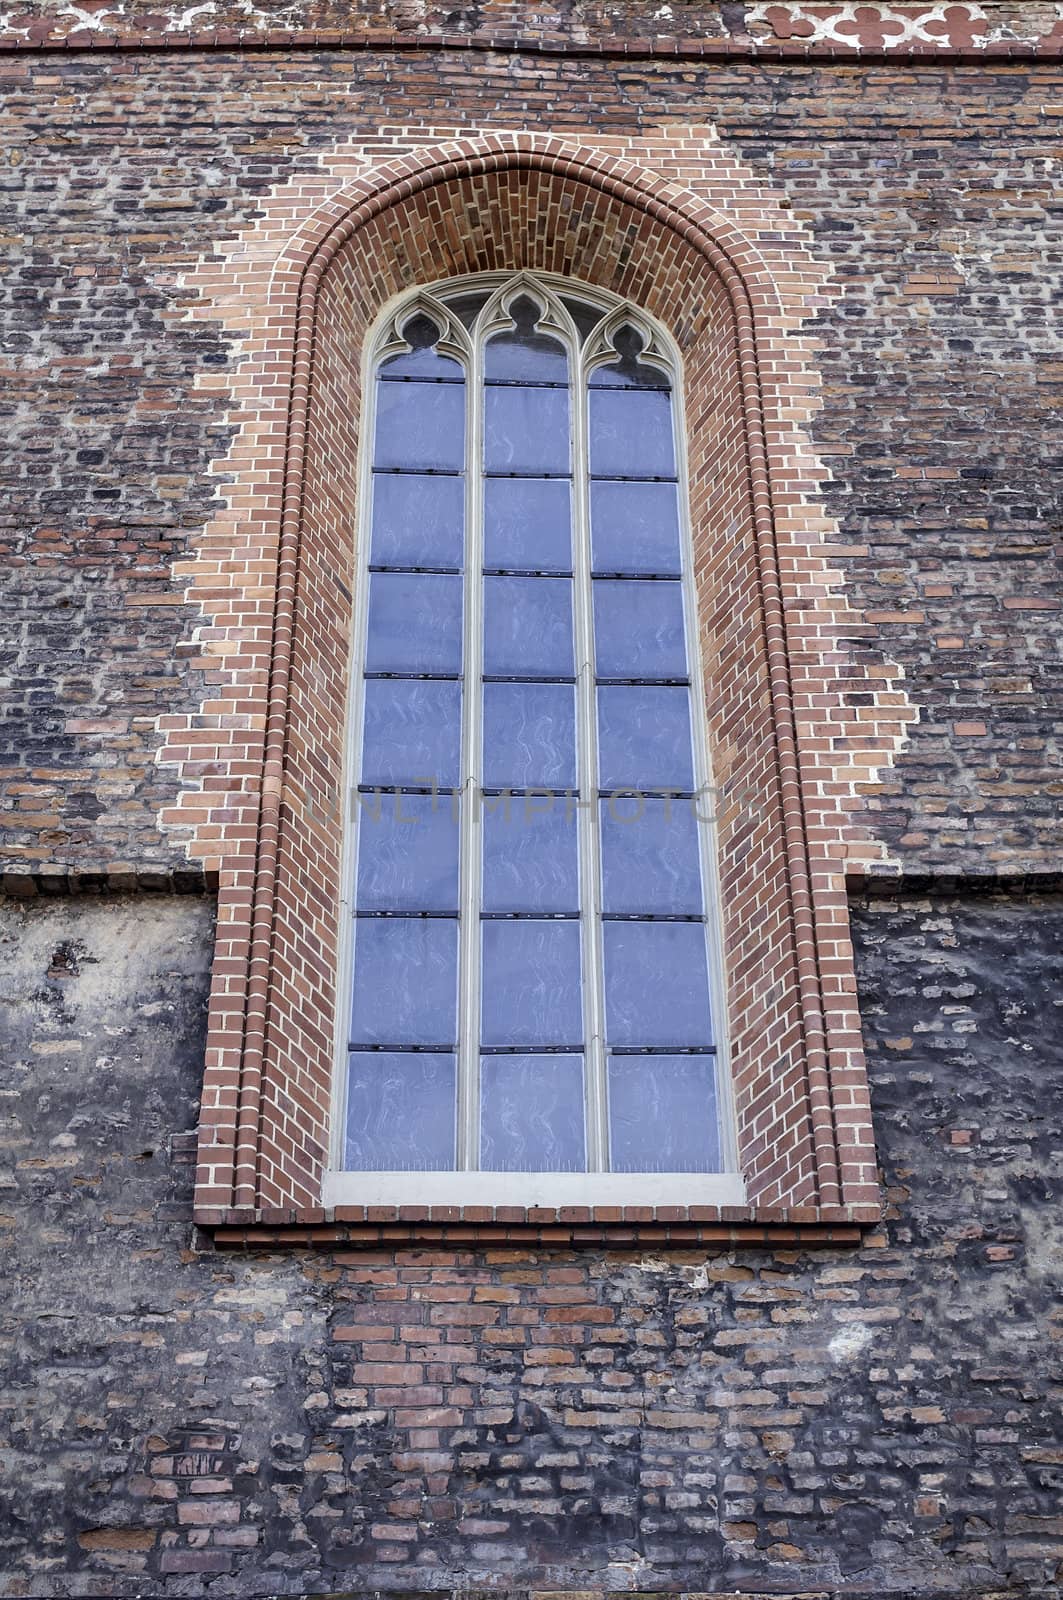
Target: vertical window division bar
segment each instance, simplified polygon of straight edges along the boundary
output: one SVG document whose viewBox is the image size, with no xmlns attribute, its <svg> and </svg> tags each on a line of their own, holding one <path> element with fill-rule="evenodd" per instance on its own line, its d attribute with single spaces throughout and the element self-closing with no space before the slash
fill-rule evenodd
<svg viewBox="0 0 1063 1600">
<path fill-rule="evenodd" d="M 583 360 L 579 360 L 575 374 L 573 418 L 576 472 L 574 476 L 575 602 L 577 644 L 579 848 L 583 933 L 585 1065 L 588 1171 L 608 1171 L 608 1118 L 604 1010 L 603 942 L 601 922 L 601 876 L 598 786 L 598 758 L 590 506 L 589 410 L 587 376 Z"/>
<path fill-rule="evenodd" d="M 480 932 L 482 807 L 480 788 L 482 773 L 483 547 L 483 422 L 482 341 L 474 340 L 466 393 L 464 652 L 464 688 L 460 798 L 459 996 L 456 1169 L 470 1172 L 480 1169 L 479 1054 L 481 990 Z"/>
</svg>

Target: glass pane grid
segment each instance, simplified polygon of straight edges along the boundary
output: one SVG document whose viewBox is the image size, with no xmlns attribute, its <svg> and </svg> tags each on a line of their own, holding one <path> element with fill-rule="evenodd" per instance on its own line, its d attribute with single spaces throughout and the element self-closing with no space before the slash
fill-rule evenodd
<svg viewBox="0 0 1063 1600">
<path fill-rule="evenodd" d="M 595 1165 L 621 1173 L 718 1171 L 719 1136 L 692 734 L 671 387 L 661 371 L 638 363 L 641 335 L 626 327 L 616 337 L 619 361 L 590 374 L 588 465 L 590 559 L 573 560 L 572 412 L 565 346 L 537 329 L 543 309 L 523 291 L 509 307 L 517 331 L 489 338 L 477 410 L 482 419 L 482 526 L 470 527 L 468 559 L 479 596 L 460 602 L 465 566 L 465 372 L 436 349 L 433 319 L 418 313 L 418 346 L 380 368 L 373 491 L 360 805 L 396 812 L 360 825 L 349 1060 L 347 1166 L 367 1170 L 449 1170 L 462 1161 L 462 1081 L 475 1057 L 473 1167 L 498 1172 L 581 1172 L 604 1138 Z M 604 943 L 601 1013 L 584 989 L 583 844 L 592 839 L 599 887 L 592 950 Z M 459 1043 L 458 938 L 479 945 L 479 1037 Z M 472 788 L 482 793 L 485 810 L 459 807 L 462 730 L 470 713 L 483 736 Z M 479 913 L 470 919 L 458 910 L 458 832 L 478 850 Z M 474 703 L 462 709 L 467 618 L 476 618 Z M 473 328 L 487 297 L 466 298 L 466 326 Z M 639 819 L 607 816 L 635 795 Z M 575 673 L 593 639 L 593 677 Z M 598 750 L 597 772 L 584 772 L 584 749 Z M 585 307 L 585 331 L 603 314 Z M 574 630 L 579 605 L 592 623 Z"/>
</svg>

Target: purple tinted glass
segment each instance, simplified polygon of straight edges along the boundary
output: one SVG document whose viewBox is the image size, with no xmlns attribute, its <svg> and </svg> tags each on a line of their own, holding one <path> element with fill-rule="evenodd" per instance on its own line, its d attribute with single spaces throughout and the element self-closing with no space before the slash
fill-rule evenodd
<svg viewBox="0 0 1063 1600">
<path fill-rule="evenodd" d="M 359 910 L 405 911 L 458 911 L 459 805 L 451 795 L 428 796 L 380 792 L 358 797 L 357 906 Z"/>
<path fill-rule="evenodd" d="M 600 678 L 683 678 L 687 673 L 682 586 L 675 582 L 642 582 L 612 579 L 597 579 L 593 586 L 596 670 Z"/>
<path fill-rule="evenodd" d="M 398 474 L 377 473 L 373 480 L 372 534 L 370 560 L 377 565 L 459 567 L 463 564 L 465 487 L 463 478 L 406 473 Z"/>
<path fill-rule="evenodd" d="M 547 383 L 566 384 L 568 376 L 567 356 L 563 344 L 543 334 L 513 332 L 494 336 L 486 343 L 484 361 L 485 378 L 488 382 Z"/>
<path fill-rule="evenodd" d="M 484 567 L 538 572 L 567 571 L 572 569 L 570 486 L 567 481 L 559 479 L 487 479 L 484 486 Z"/>
<path fill-rule="evenodd" d="M 484 685 L 483 780 L 486 787 L 525 789 L 530 787 L 567 789 L 576 787 L 575 715 L 574 690 L 568 685 L 529 683 L 489 683 Z"/>
<path fill-rule="evenodd" d="M 513 577 L 489 576 L 484 579 L 484 673 L 491 675 L 561 677 L 573 675 L 572 579 L 561 578 Z"/>
<path fill-rule="evenodd" d="M 416 338 L 417 332 L 432 337 L 432 341 L 406 353 L 389 358 L 380 364 L 380 376 L 385 379 L 414 378 L 461 384 L 465 380 L 462 366 L 451 357 L 441 355 L 433 345 L 440 331 L 424 317 L 415 317 L 406 327 L 406 336 Z"/>
<path fill-rule="evenodd" d="M 457 921 L 451 918 L 394 917 L 356 917 L 351 1043 L 374 1045 L 451 1045 L 456 1035 Z"/>
<path fill-rule="evenodd" d="M 486 1047 L 515 1046 L 529 1048 L 581 1043 L 582 1035 L 579 922 L 571 920 L 518 920 L 486 920 L 482 925 L 482 1006 L 481 1043 Z"/>
<path fill-rule="evenodd" d="M 456 1060 L 452 1054 L 416 1053 L 354 1052 L 349 1056 L 345 1166 L 352 1171 L 429 1171 L 452 1170 L 455 1163 Z"/>
<path fill-rule="evenodd" d="M 428 469 L 459 472 L 464 468 L 465 402 L 464 384 L 412 383 L 379 381 L 377 388 L 377 408 L 374 465 L 378 468 L 400 468 L 410 471 Z"/>
<path fill-rule="evenodd" d="M 610 1057 L 608 1071 L 610 1162 L 611 1171 L 639 1173 L 662 1172 L 686 1173 L 719 1171 L 720 1160 L 715 1058 L 709 1055 L 641 1055 Z"/>
<path fill-rule="evenodd" d="M 590 448 L 590 469 L 594 476 L 670 477 L 675 475 L 675 453 L 672 428 L 671 399 L 669 393 L 648 389 L 608 389 L 592 387 L 589 394 Z"/>
<path fill-rule="evenodd" d="M 575 807 L 561 797 L 528 795 L 483 797 L 483 910 L 490 912 L 578 912 L 579 906 L 577 831 Z"/>
<path fill-rule="evenodd" d="M 678 574 L 681 570 L 681 554 L 677 487 L 671 483 L 611 482 L 593 482 L 590 490 L 593 566 L 595 571 L 608 572 Z"/>
<path fill-rule="evenodd" d="M 654 799 L 637 796 L 615 796 L 600 802 L 603 908 L 607 914 L 678 915 L 701 915 L 703 911 L 698 833 L 692 800 Z"/>
<path fill-rule="evenodd" d="M 371 679 L 365 683 L 362 783 L 366 785 L 416 784 L 424 786 L 434 782 L 441 788 L 458 787 L 460 762 L 461 683 L 453 681 Z"/>
<path fill-rule="evenodd" d="M 599 723 L 599 764 L 601 789 L 609 791 L 624 787 L 642 791 L 663 788 L 690 790 L 694 787 L 689 708 L 689 690 L 684 687 L 645 685 L 600 687 L 597 692 Z"/>
<path fill-rule="evenodd" d="M 463 582 L 461 576 L 375 572 L 370 578 L 366 672 L 460 673 L 462 665 L 462 620 Z"/>
<path fill-rule="evenodd" d="M 582 1057 L 577 1055 L 497 1055 L 481 1059 L 481 1165 L 482 1170 L 539 1172 L 583 1171 L 586 1167 Z"/>
<path fill-rule="evenodd" d="M 486 471 L 497 473 L 569 473 L 570 451 L 569 398 L 567 389 L 508 387 L 488 387 L 485 391 L 485 420 L 484 465 Z"/>
<path fill-rule="evenodd" d="M 705 933 L 702 923 L 606 921 L 603 926 L 607 1036 L 612 1047 L 706 1047 L 712 1043 Z"/>
</svg>

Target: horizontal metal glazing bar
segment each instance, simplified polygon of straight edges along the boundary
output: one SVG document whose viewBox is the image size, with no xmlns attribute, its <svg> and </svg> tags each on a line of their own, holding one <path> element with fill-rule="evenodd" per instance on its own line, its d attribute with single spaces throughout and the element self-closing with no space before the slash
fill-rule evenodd
<svg viewBox="0 0 1063 1600">
<path fill-rule="evenodd" d="M 593 579 L 599 581 L 611 581 L 616 580 L 637 582 L 682 583 L 682 573 L 672 573 L 593 569 L 591 575 Z"/>
<path fill-rule="evenodd" d="M 593 474 L 591 480 L 592 484 L 608 482 L 657 483 L 677 484 L 679 479 L 673 474 L 666 475 L 654 474 Z"/>
<path fill-rule="evenodd" d="M 671 384 L 656 384 L 640 383 L 635 386 L 625 383 L 615 384 L 593 380 L 592 385 L 593 391 L 619 391 L 631 393 L 645 393 L 650 392 L 671 394 Z"/>
<path fill-rule="evenodd" d="M 356 786 L 356 793 L 375 796 L 401 796 L 399 795 L 450 797 L 456 794 L 460 794 L 462 790 L 447 786 L 433 785 L 430 781 L 423 784 L 360 784 Z"/>
<path fill-rule="evenodd" d="M 442 468 L 430 466 L 414 468 L 407 468 L 388 466 L 374 466 L 371 471 L 377 476 L 421 478 L 426 476 L 454 478 L 460 478 L 464 475 L 461 469 Z"/>
<path fill-rule="evenodd" d="M 522 568 L 484 567 L 483 576 L 515 577 L 572 579 L 574 575 L 572 571 Z"/>
<path fill-rule="evenodd" d="M 597 676 L 594 681 L 600 686 L 661 686 L 690 687 L 690 679 L 686 677 L 611 677 Z"/>
<path fill-rule="evenodd" d="M 428 919 L 433 919 L 457 921 L 459 916 L 458 911 L 432 910 L 419 910 L 415 911 L 403 910 L 378 910 L 356 909 L 353 914 L 357 919 L 396 919 L 417 921 Z"/>
<path fill-rule="evenodd" d="M 441 385 L 464 386 L 464 376 L 424 376 L 389 374 L 385 371 L 381 371 L 378 376 L 380 381 L 384 383 L 415 385 Z"/>
<path fill-rule="evenodd" d="M 364 671 L 363 676 L 366 681 L 446 681 L 459 682 L 463 681 L 461 673 L 433 673 Z"/>
<path fill-rule="evenodd" d="M 368 1044 L 358 1043 L 347 1043 L 347 1054 L 434 1054 L 453 1053 L 457 1047 L 456 1043 L 409 1044 L 375 1043 Z"/>
<path fill-rule="evenodd" d="M 545 380 L 485 378 L 484 383 L 485 388 L 505 388 L 567 390 L 571 387 L 567 382 Z"/>
<path fill-rule="evenodd" d="M 417 575 L 422 574 L 437 575 L 462 576 L 462 569 L 454 566 L 400 565 L 377 563 L 370 563 L 367 570 L 371 573 L 388 573 Z"/>
<path fill-rule="evenodd" d="M 602 912 L 602 920 L 607 922 L 668 923 L 703 923 L 707 920 L 702 914 L 625 912 Z"/>
<path fill-rule="evenodd" d="M 556 675 L 508 674 L 483 674 L 482 683 L 544 683 L 572 686 L 578 681 L 575 675 L 561 676 Z"/>
<path fill-rule="evenodd" d="M 577 1054 L 582 1052 L 584 1045 L 570 1043 L 550 1045 L 513 1045 L 499 1046 L 479 1045 L 480 1055 L 526 1055 Z"/>
<path fill-rule="evenodd" d="M 526 471 L 505 471 L 484 469 L 482 476 L 486 480 L 498 479 L 503 480 L 516 479 L 534 481 L 561 481 L 570 482 L 572 477 L 571 472 L 554 472 L 546 470 Z"/>
<path fill-rule="evenodd" d="M 579 922 L 582 914 L 578 911 L 555 911 L 526 908 L 517 910 L 511 909 L 499 911 L 481 911 L 480 916 L 482 922 L 519 922 L 523 923 L 564 922 Z"/>
<path fill-rule="evenodd" d="M 697 791 L 660 788 L 647 788 L 617 787 L 612 789 L 602 788 L 592 791 L 598 800 L 623 799 L 652 799 L 671 800 L 677 802 L 693 802 L 700 797 Z"/>
<path fill-rule="evenodd" d="M 623 1046 L 607 1047 L 607 1056 L 715 1056 L 718 1052 L 713 1044 L 704 1046 Z"/>
</svg>

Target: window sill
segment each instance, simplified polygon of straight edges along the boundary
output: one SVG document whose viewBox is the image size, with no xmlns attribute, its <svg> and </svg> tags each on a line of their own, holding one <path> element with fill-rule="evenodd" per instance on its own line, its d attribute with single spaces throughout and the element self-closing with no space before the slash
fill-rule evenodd
<svg viewBox="0 0 1063 1600">
<path fill-rule="evenodd" d="M 215 1246 L 229 1248 L 315 1247 L 319 1248 L 392 1247 L 432 1244 L 464 1248 L 526 1246 L 629 1248 L 709 1248 L 717 1251 L 760 1246 L 834 1247 L 860 1244 L 866 1230 L 883 1220 L 880 1205 L 774 1208 L 693 1203 L 684 1205 L 386 1205 L 343 1205 L 297 1210 L 200 1208 L 194 1212 L 193 1222 L 212 1234 Z"/>
<path fill-rule="evenodd" d="M 414 1200 L 418 1206 L 554 1208 L 558 1207 L 635 1206 L 644 1207 L 697 1205 L 743 1207 L 747 1202 L 745 1183 L 736 1173 L 676 1174 L 473 1172 L 357 1172 L 330 1170 L 323 1177 L 323 1205 L 405 1206 Z"/>
</svg>

